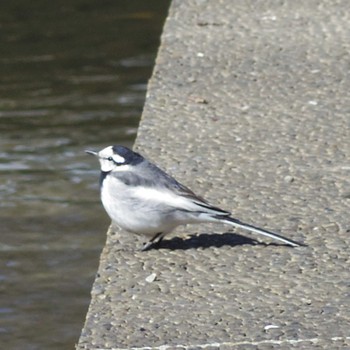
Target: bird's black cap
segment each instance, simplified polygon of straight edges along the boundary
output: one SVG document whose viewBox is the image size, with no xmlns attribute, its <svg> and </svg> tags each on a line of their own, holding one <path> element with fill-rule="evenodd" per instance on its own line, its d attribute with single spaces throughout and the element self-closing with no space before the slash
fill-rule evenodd
<svg viewBox="0 0 350 350">
<path fill-rule="evenodd" d="M 144 158 L 139 154 L 124 146 L 118 145 L 114 145 L 112 148 L 114 153 L 117 154 L 125 159 L 125 164 L 129 164 L 134 165 L 138 164 L 144 160 Z"/>
</svg>

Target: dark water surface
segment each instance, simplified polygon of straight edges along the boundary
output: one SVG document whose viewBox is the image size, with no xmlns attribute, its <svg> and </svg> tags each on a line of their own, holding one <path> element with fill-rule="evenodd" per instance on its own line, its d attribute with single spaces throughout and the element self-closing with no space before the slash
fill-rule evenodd
<svg viewBox="0 0 350 350">
<path fill-rule="evenodd" d="M 163 24 L 169 4 L 168 0 L 99 1 L 87 0 L 35 1 L 16 0 L 0 3 L 0 217 L 0 349 L 73 349 L 78 339 L 90 299 L 90 292 L 109 221 L 100 204 L 98 190 L 98 163 L 84 153 L 85 149 L 99 149 L 110 144 L 119 143 L 130 146 L 134 140 L 144 100 L 147 81 L 151 74 Z"/>
</svg>

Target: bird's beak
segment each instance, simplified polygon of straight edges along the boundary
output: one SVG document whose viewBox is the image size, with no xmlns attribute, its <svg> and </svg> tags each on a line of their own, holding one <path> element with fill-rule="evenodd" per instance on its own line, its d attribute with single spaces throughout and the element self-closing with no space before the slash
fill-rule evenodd
<svg viewBox="0 0 350 350">
<path fill-rule="evenodd" d="M 86 153 L 94 156 L 98 157 L 98 153 L 94 151 L 89 150 L 85 150 Z"/>
</svg>

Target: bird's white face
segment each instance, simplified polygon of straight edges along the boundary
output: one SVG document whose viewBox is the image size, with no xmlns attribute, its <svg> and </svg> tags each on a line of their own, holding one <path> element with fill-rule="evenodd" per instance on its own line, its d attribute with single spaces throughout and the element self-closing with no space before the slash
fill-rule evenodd
<svg viewBox="0 0 350 350">
<path fill-rule="evenodd" d="M 127 170 L 126 167 L 130 167 L 126 164 L 126 162 L 125 158 L 114 152 L 113 147 L 109 146 L 98 152 L 97 156 L 100 162 L 101 167 L 101 171 L 105 172 L 116 171 Z"/>
<path fill-rule="evenodd" d="M 106 173 L 113 172 L 130 171 L 136 166 L 144 161 L 144 158 L 139 154 L 134 152 L 128 148 L 120 145 L 115 145 L 113 146 L 109 146 L 98 152 L 87 150 L 86 153 L 96 156 L 99 159 L 101 167 L 101 171 Z"/>
</svg>

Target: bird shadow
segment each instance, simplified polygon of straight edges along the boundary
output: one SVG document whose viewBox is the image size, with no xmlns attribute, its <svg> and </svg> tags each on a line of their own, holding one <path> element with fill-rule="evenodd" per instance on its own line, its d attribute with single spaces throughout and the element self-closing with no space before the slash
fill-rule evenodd
<svg viewBox="0 0 350 350">
<path fill-rule="evenodd" d="M 192 235 L 188 238 L 175 237 L 169 240 L 164 240 L 153 246 L 152 245 L 152 249 L 184 250 L 200 248 L 206 249 L 207 248 L 214 247 L 219 248 L 225 246 L 229 246 L 231 247 L 245 245 L 261 245 L 266 246 L 269 244 L 262 243 L 255 240 L 235 233 L 211 234 L 204 233 L 199 235 Z"/>
</svg>

